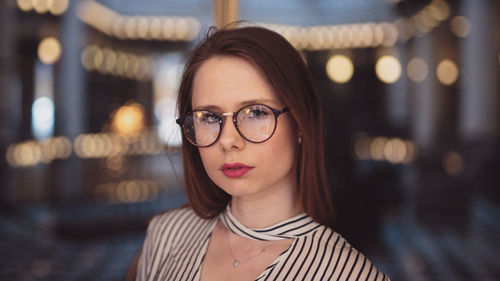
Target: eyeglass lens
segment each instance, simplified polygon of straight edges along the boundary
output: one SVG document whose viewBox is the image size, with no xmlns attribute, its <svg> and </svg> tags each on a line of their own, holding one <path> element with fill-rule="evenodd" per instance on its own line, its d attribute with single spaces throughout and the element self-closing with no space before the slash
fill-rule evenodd
<svg viewBox="0 0 500 281">
<path fill-rule="evenodd" d="M 251 105 L 238 110 L 235 117 L 236 121 L 236 127 L 241 136 L 247 140 L 254 143 L 262 142 L 270 138 L 274 131 L 276 123 L 276 118 L 271 108 L 263 105 Z M 208 146 L 216 142 L 222 128 L 223 120 L 222 115 L 208 111 L 194 111 L 192 114 L 187 116 L 184 121 L 183 126 L 185 136 L 195 145 L 200 146 Z"/>
</svg>

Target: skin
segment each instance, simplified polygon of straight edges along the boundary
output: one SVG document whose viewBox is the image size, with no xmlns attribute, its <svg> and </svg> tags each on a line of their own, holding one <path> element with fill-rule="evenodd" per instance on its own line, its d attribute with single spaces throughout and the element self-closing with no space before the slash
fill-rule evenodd
<svg viewBox="0 0 500 281">
<path fill-rule="evenodd" d="M 250 228 L 265 228 L 303 212 L 298 199 L 296 177 L 296 158 L 298 146 L 297 135 L 291 115 L 287 113 L 279 116 L 276 130 L 273 136 L 265 142 L 257 144 L 248 142 L 240 136 L 230 119 L 226 122 L 219 139 L 213 146 L 198 149 L 206 171 L 210 178 L 221 188 L 232 196 L 231 208 L 234 215 L 241 223 Z M 279 110 L 285 106 L 277 97 L 259 70 L 251 63 L 241 58 L 226 56 L 217 56 L 209 59 L 200 67 L 194 79 L 192 102 L 193 110 L 208 109 L 222 113 L 235 111 L 248 103 L 262 103 Z M 242 238 L 228 231 L 220 221 L 214 228 L 202 267 L 201 280 L 253 280 L 282 252 L 290 246 L 293 241 L 286 239 L 275 242 L 258 241 Z M 220 169 L 223 163 L 241 163 L 254 168 L 241 178 L 227 178 Z M 233 267 L 229 244 L 234 256 L 242 261 L 238 267 Z M 265 252 L 261 253 L 262 248 L 266 248 Z"/>
</svg>

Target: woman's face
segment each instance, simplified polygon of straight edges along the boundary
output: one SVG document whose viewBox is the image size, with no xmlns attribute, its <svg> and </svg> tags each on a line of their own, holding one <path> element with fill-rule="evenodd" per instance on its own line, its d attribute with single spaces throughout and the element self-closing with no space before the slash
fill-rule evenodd
<svg viewBox="0 0 500 281">
<path fill-rule="evenodd" d="M 208 147 L 198 149 L 206 171 L 210 178 L 221 188 L 234 197 L 247 198 L 258 198 L 269 195 L 274 192 L 281 192 L 285 189 L 294 193 L 296 185 L 296 172 L 297 137 L 290 113 L 279 115 L 276 129 L 272 137 L 263 143 L 252 143 L 244 139 L 238 132 L 235 127 L 231 116 L 227 116 L 220 136 L 216 143 Z M 221 113 L 234 112 L 246 105 L 252 103 L 264 104 L 281 111 L 285 105 L 277 97 L 259 70 L 253 65 L 244 59 L 230 56 L 215 56 L 204 62 L 198 70 L 194 80 L 192 99 L 192 110 L 209 110 Z"/>
</svg>

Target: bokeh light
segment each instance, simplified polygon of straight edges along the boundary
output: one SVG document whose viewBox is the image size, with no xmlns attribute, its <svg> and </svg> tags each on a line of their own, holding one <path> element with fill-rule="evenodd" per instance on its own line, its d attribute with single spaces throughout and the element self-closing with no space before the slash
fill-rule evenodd
<svg viewBox="0 0 500 281">
<path fill-rule="evenodd" d="M 189 22 L 184 18 L 179 18 L 176 20 L 174 36 L 172 39 L 175 40 L 182 40 L 186 38 L 189 34 Z"/>
<path fill-rule="evenodd" d="M 398 138 L 393 138 L 395 139 L 390 139 L 386 144 L 384 148 L 384 155 L 386 160 L 391 163 L 401 163 L 406 158 L 407 154 L 407 147 L 404 142 L 400 139 Z"/>
<path fill-rule="evenodd" d="M 370 141 L 370 137 L 362 136 L 357 138 L 355 141 L 354 148 L 354 152 L 356 159 L 367 160 L 371 158 L 369 149 L 371 140 Z"/>
<path fill-rule="evenodd" d="M 400 63 L 397 58 L 392 56 L 386 55 L 378 59 L 375 68 L 377 77 L 383 82 L 388 84 L 396 82 L 400 78 L 401 74 L 401 67 Z"/>
<path fill-rule="evenodd" d="M 392 46 L 397 42 L 398 38 L 398 31 L 394 24 L 385 22 L 379 24 L 379 25 L 383 32 L 383 38 L 382 45 L 388 47 Z"/>
<path fill-rule="evenodd" d="M 17 0 L 17 5 L 19 9 L 26 12 L 32 10 L 33 8 L 33 1 L 31 0 Z"/>
<path fill-rule="evenodd" d="M 370 154 L 372 159 L 380 161 L 385 159 L 385 147 L 388 141 L 389 140 L 385 137 L 377 137 L 373 139 L 373 140 L 370 144 Z"/>
<path fill-rule="evenodd" d="M 358 133 L 354 142 L 354 155 L 356 159 L 365 160 L 386 161 L 392 164 L 406 164 L 415 160 L 417 154 L 415 144 L 411 141 L 398 138 L 390 138 L 381 136 L 377 137 L 369 137 L 362 133 Z"/>
<path fill-rule="evenodd" d="M 150 58 L 108 48 L 101 48 L 91 44 L 83 49 L 80 57 L 82 65 L 87 71 L 97 71 L 103 74 L 109 74 L 124 77 L 141 81 L 146 81 L 152 78 L 152 76 L 155 70 L 155 62 Z"/>
<path fill-rule="evenodd" d="M 450 8 L 448 3 L 447 3 L 443 0 L 433 0 L 431 4 L 431 6 L 432 6 L 436 7 L 438 12 L 432 16 L 436 17 L 436 19 L 442 21 L 448 18 L 450 14 Z"/>
<path fill-rule="evenodd" d="M 126 203 L 124 204 L 140 203 L 154 200 L 158 197 L 160 190 L 158 184 L 150 180 L 126 180 L 124 181 L 98 184 L 94 189 L 94 197 L 98 200 L 106 202 L 109 204 L 119 204 Z"/>
<path fill-rule="evenodd" d="M 136 21 L 135 17 L 128 17 L 125 24 L 125 33 L 127 37 L 131 39 L 135 39 L 137 36 L 137 19 Z"/>
<path fill-rule="evenodd" d="M 454 34 L 459 37 L 466 37 L 470 34 L 471 28 L 471 24 L 469 20 L 464 16 L 455 16 L 451 21 L 451 29 Z"/>
<path fill-rule="evenodd" d="M 149 24 L 148 18 L 144 17 L 139 17 L 137 23 L 137 33 L 138 37 L 144 39 L 148 39 L 150 36 L 150 31 L 149 33 L 150 26 L 150 22 Z"/>
<path fill-rule="evenodd" d="M 408 76 L 412 81 L 417 82 L 421 82 L 425 80 L 428 75 L 428 67 L 426 63 L 423 59 L 416 57 L 411 59 L 408 63 L 407 68 L 407 72 Z"/>
<path fill-rule="evenodd" d="M 446 172 L 450 175 L 454 176 L 459 174 L 464 170 L 465 164 L 463 159 L 460 154 L 454 151 L 449 151 L 443 158 L 443 166 Z"/>
<path fill-rule="evenodd" d="M 374 33 L 375 25 L 372 23 L 366 23 L 368 24 L 364 24 L 361 26 L 360 33 L 361 39 L 363 46 L 371 46 L 373 43 L 375 36 L 375 31 Z"/>
<path fill-rule="evenodd" d="M 458 68 L 455 63 L 450 60 L 446 59 L 444 59 L 438 64 L 437 69 L 437 77 L 439 81 L 440 82 L 445 85 L 450 85 L 454 83 L 457 80 L 458 76 Z"/>
<path fill-rule="evenodd" d="M 155 39 L 161 39 L 162 23 L 161 18 L 157 17 L 153 17 L 150 23 L 150 33 L 152 38 Z"/>
<path fill-rule="evenodd" d="M 48 97 L 43 96 L 35 100 L 32 105 L 32 119 L 33 133 L 35 137 L 40 139 L 45 138 L 52 136 L 54 127 L 55 117 L 55 106 L 53 101 Z"/>
<path fill-rule="evenodd" d="M 112 123 L 111 127 L 113 132 L 125 135 L 135 135 L 144 129 L 145 123 L 145 114 L 143 106 L 138 103 L 133 102 L 128 105 L 122 106 L 116 111 L 112 114 Z"/>
<path fill-rule="evenodd" d="M 353 64 L 351 60 L 347 57 L 343 55 L 334 55 L 328 59 L 326 67 L 326 71 L 329 78 L 333 81 L 337 83 L 345 83 L 349 81 L 352 77 L 354 70 Z"/>
<path fill-rule="evenodd" d="M 49 8 L 49 0 L 33 0 L 33 7 L 36 12 L 41 14 L 47 12 Z"/>
<path fill-rule="evenodd" d="M 51 0 L 51 5 L 49 5 L 49 11 L 54 15 L 60 15 L 64 13 L 68 8 L 69 2 L 69 0 Z"/>
<path fill-rule="evenodd" d="M 27 141 L 11 145 L 7 148 L 6 159 L 8 164 L 13 167 L 22 167 L 33 166 L 42 163 L 49 163 L 57 159 L 66 159 L 71 155 L 72 151 L 71 142 L 65 137 L 53 137 L 55 138 L 50 138 L 40 141 Z"/>
<path fill-rule="evenodd" d="M 41 61 L 46 64 L 52 64 L 56 62 L 60 58 L 61 54 L 61 46 L 59 42 L 56 38 L 52 37 L 48 37 L 43 39 L 40 43 L 38 47 L 38 56 L 40 60 Z"/>
</svg>

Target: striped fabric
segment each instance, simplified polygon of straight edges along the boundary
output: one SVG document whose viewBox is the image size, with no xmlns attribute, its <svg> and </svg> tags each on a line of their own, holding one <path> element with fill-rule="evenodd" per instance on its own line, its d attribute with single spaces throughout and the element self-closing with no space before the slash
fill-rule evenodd
<svg viewBox="0 0 500 281">
<path fill-rule="evenodd" d="M 230 231 L 245 238 L 265 241 L 291 238 L 295 240 L 292 245 L 271 263 L 255 280 L 372 280 L 376 281 L 389 280 L 387 276 L 376 269 L 372 263 L 356 250 L 343 238 L 331 229 L 312 220 L 310 216 L 302 214 L 265 229 L 249 229 L 236 220 L 228 206 L 225 211 L 218 218 L 210 220 L 201 219 L 189 208 L 176 209 L 154 217 L 149 226 L 138 267 L 137 281 L 170 280 L 200 280 L 200 272 L 203 259 L 212 230 L 219 219 Z"/>
</svg>

